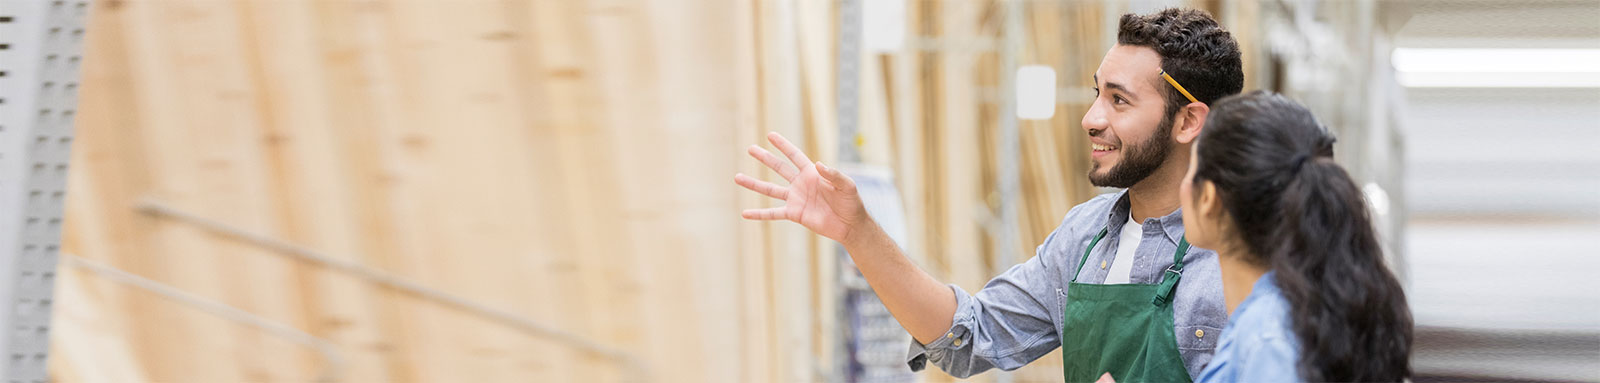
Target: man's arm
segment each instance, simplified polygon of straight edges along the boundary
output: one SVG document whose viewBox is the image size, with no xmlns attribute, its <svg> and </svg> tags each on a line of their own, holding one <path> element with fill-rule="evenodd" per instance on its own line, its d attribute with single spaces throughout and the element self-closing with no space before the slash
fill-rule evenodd
<svg viewBox="0 0 1600 383">
<path fill-rule="evenodd" d="M 892 314 L 919 342 L 931 342 L 949 329 L 956 310 L 956 298 L 951 290 L 911 262 L 881 227 L 868 215 L 852 180 L 838 170 L 810 160 L 802 151 L 776 132 L 767 135 L 772 144 L 787 156 L 790 164 L 758 146 L 750 146 L 749 154 L 769 167 L 790 183 L 785 187 L 741 174 L 735 176 L 736 183 L 749 189 L 786 202 L 784 207 L 745 210 L 742 215 L 747 219 L 796 221 L 814 232 L 843 244 L 870 285 Z"/>
<path fill-rule="evenodd" d="M 775 132 L 767 138 L 788 157 L 788 162 L 757 146 L 750 146 L 749 153 L 790 182 L 787 188 L 740 174 L 735 176 L 736 184 L 787 203 L 782 207 L 745 210 L 742 215 L 749 220 L 794 220 L 814 232 L 843 244 L 870 285 L 894 317 L 915 339 L 908 362 L 915 369 L 919 369 L 930 360 L 952 375 L 962 378 L 995 367 L 1009 370 L 1019 367 L 1058 347 L 1060 337 L 1052 319 L 1060 314 L 1060 271 L 1052 257 L 1037 256 L 1001 274 L 975 295 L 943 284 L 912 263 L 879 225 L 871 219 L 859 198 L 854 182 L 840 171 L 815 162 Z M 1057 236 L 1054 232 L 1046 242 L 1047 246 Z"/>
<path fill-rule="evenodd" d="M 952 290 L 912 263 L 887 233 L 869 217 L 862 225 L 858 234 L 841 242 L 873 290 L 895 318 L 919 343 L 928 344 L 944 334 L 952 326 L 952 320 L 957 308 L 956 298 Z"/>
</svg>

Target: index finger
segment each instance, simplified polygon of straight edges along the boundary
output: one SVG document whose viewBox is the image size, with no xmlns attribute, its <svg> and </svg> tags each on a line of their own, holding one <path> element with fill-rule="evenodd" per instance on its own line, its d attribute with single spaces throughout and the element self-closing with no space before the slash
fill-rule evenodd
<svg viewBox="0 0 1600 383">
<path fill-rule="evenodd" d="M 812 161 L 797 147 L 777 132 L 770 132 L 767 137 L 771 143 L 786 155 L 787 155 L 797 168 L 804 170 L 809 166 L 813 166 Z"/>
</svg>

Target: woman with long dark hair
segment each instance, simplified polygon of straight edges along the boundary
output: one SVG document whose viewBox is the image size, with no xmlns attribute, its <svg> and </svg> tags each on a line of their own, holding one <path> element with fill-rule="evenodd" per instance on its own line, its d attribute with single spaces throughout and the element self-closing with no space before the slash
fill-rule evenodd
<svg viewBox="0 0 1600 383">
<path fill-rule="evenodd" d="M 1409 362 L 1413 323 L 1402 286 L 1388 269 L 1360 189 L 1332 158 L 1334 138 L 1303 106 L 1275 93 L 1256 91 L 1216 101 L 1194 150 L 1189 171 L 1179 190 L 1187 239 L 1195 246 L 1213 249 L 1219 254 L 1226 306 L 1231 314 L 1214 357 L 1200 375 L 1200 381 L 1278 382 L 1283 381 L 1400 381 L 1410 376 Z"/>
</svg>

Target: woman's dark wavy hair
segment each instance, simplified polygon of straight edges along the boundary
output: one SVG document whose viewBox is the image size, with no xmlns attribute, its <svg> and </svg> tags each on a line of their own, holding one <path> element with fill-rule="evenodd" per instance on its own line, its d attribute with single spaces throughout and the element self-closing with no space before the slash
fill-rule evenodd
<svg viewBox="0 0 1600 383">
<path fill-rule="evenodd" d="M 1301 105 L 1281 95 L 1259 90 L 1214 102 L 1198 143 L 1195 182 L 1213 181 L 1244 245 L 1252 252 L 1248 261 L 1270 268 L 1291 307 L 1292 328 L 1300 343 L 1299 375 L 1304 381 L 1400 381 L 1410 376 L 1409 358 L 1413 336 L 1413 322 L 1402 286 L 1386 266 L 1362 193 L 1343 168 L 1332 160 L 1335 138 Z"/>
</svg>

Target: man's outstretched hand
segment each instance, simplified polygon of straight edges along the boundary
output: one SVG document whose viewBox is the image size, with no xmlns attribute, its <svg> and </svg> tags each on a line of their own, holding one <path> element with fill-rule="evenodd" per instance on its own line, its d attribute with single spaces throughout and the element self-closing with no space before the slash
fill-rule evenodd
<svg viewBox="0 0 1600 383">
<path fill-rule="evenodd" d="M 838 170 L 812 161 L 794 145 L 777 133 L 769 133 L 768 140 L 788 157 L 788 162 L 757 146 L 748 149 L 750 155 L 766 165 L 789 182 L 787 187 L 759 180 L 743 174 L 735 175 L 735 183 L 751 190 L 787 202 L 783 207 L 744 210 L 742 217 L 754 220 L 789 220 L 798 222 L 811 231 L 842 243 L 857 267 L 890 312 L 913 337 L 924 344 L 937 340 L 951 328 L 957 304 L 954 291 L 914 265 L 893 240 L 867 214 L 853 180 Z"/>
<path fill-rule="evenodd" d="M 767 135 L 770 142 L 787 156 L 787 162 L 757 145 L 749 146 L 749 154 L 773 170 L 789 183 L 787 187 L 760 180 L 741 173 L 735 175 L 735 183 L 751 190 L 786 202 L 786 206 L 743 210 L 742 217 L 753 220 L 788 220 L 796 222 L 816 233 L 844 244 L 856 230 L 871 224 L 852 180 L 837 169 L 812 161 L 797 147 L 776 132 Z"/>
</svg>

